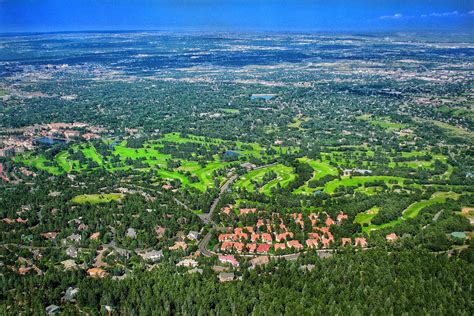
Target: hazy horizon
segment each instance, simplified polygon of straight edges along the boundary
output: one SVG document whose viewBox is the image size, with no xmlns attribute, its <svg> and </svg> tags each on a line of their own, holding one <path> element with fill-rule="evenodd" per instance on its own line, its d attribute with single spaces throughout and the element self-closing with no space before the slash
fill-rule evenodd
<svg viewBox="0 0 474 316">
<path fill-rule="evenodd" d="M 388 1 L 358 0 L 349 2 L 340 0 L 332 1 L 329 6 L 323 1 L 296 0 L 292 1 L 268 0 L 255 1 L 233 0 L 222 1 L 210 0 L 181 0 L 177 1 L 161 0 L 154 1 L 146 0 L 128 1 L 122 0 L 110 1 L 72 0 L 67 2 L 54 0 L 0 0 L 0 33 L 112 31 L 150 31 L 207 32 L 332 32 L 340 33 L 356 32 L 432 32 L 471 33 L 474 26 L 474 4 L 470 1 L 428 1 L 424 0 L 404 1 Z"/>
</svg>

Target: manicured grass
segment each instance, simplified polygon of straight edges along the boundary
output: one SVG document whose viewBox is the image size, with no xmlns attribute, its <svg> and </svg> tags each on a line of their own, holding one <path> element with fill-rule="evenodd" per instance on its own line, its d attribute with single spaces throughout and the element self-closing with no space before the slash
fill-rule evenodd
<svg viewBox="0 0 474 316">
<path fill-rule="evenodd" d="M 71 200 L 73 203 L 82 204 L 91 203 L 89 204 L 108 203 L 112 201 L 120 199 L 123 195 L 119 193 L 111 193 L 109 194 L 89 194 L 79 195 L 75 197 Z"/>
<path fill-rule="evenodd" d="M 285 166 L 282 165 L 282 167 L 275 170 L 274 170 L 277 174 L 277 178 L 269 182 L 263 186 L 261 187 L 260 192 L 264 193 L 265 194 L 270 195 L 273 188 L 277 187 L 278 183 L 283 188 L 287 186 L 290 182 L 294 180 L 296 176 L 293 172 L 293 168 Z"/>
<path fill-rule="evenodd" d="M 329 164 L 324 162 L 316 161 L 305 157 L 299 159 L 300 161 L 308 164 L 314 169 L 313 176 L 310 180 L 318 180 L 327 175 L 337 175 L 338 173 L 337 169 Z M 315 191 L 317 189 L 308 187 L 308 180 L 305 184 L 294 191 L 295 194 L 309 194 Z"/>
<path fill-rule="evenodd" d="M 445 202 L 447 198 L 455 199 L 459 198 L 459 194 L 452 192 L 435 192 L 429 200 L 422 200 L 414 203 L 407 207 L 403 212 L 401 217 L 397 219 L 390 222 L 379 225 L 372 224 L 363 228 L 363 232 L 369 232 L 373 230 L 377 230 L 388 227 L 392 227 L 410 218 L 414 218 L 419 215 L 420 211 L 426 207 L 436 204 Z"/>
<path fill-rule="evenodd" d="M 223 111 L 222 112 L 230 114 L 237 114 L 241 112 L 237 109 L 225 108 L 223 108 L 219 110 Z"/>
<path fill-rule="evenodd" d="M 373 217 L 379 212 L 379 208 L 377 207 L 375 207 L 371 209 L 361 213 L 357 214 L 354 220 L 355 223 L 362 225 L 368 223 L 370 223 Z"/>
<path fill-rule="evenodd" d="M 162 169 L 158 169 L 160 170 L 157 170 L 157 173 L 161 178 L 166 179 L 177 179 L 182 183 L 180 184 L 185 185 L 189 183 L 189 179 L 184 175 L 178 172 L 174 171 L 173 172 L 166 170 Z"/>
<path fill-rule="evenodd" d="M 251 171 L 250 172 L 242 176 L 238 179 L 234 185 L 235 188 L 244 189 L 251 191 L 255 189 L 252 181 L 254 181 L 261 185 L 260 192 L 267 194 L 270 194 L 271 189 L 277 186 L 278 182 L 283 187 L 287 186 L 289 182 L 290 182 L 294 179 L 295 175 L 292 168 L 285 166 L 281 164 L 276 165 Z M 277 178 L 265 184 L 263 182 L 263 178 L 265 174 L 270 171 L 273 171 L 277 174 Z"/>
<path fill-rule="evenodd" d="M 383 180 L 389 187 L 393 185 L 388 182 L 391 180 L 395 180 L 400 185 L 402 185 L 404 179 L 400 177 L 386 176 L 355 176 L 351 178 L 349 177 L 344 177 L 340 179 L 342 180 L 336 179 L 331 181 L 326 184 L 324 188 L 324 192 L 329 193 L 334 193 L 337 187 L 342 186 L 357 186 L 362 185 L 367 182 L 378 181 Z"/>
<path fill-rule="evenodd" d="M 293 122 L 288 124 L 287 126 L 291 128 L 300 129 L 298 130 L 303 130 L 303 128 L 301 128 L 301 124 L 309 120 L 309 118 L 301 117 L 295 117 L 293 120 Z"/>
</svg>

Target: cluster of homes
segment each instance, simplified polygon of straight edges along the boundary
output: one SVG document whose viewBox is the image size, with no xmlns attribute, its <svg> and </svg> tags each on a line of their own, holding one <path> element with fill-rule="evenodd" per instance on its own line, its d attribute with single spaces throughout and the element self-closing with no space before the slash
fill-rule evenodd
<svg viewBox="0 0 474 316">
<path fill-rule="evenodd" d="M 255 254 L 266 254 L 272 251 L 276 252 L 291 249 L 297 251 L 303 250 L 305 247 L 311 249 L 330 248 L 331 244 L 335 242 L 334 237 L 330 230 L 331 225 L 338 225 L 349 217 L 341 211 L 334 221 L 329 214 L 323 211 L 325 220 L 321 219 L 321 213 L 312 213 L 307 216 L 306 222 L 303 213 L 293 213 L 289 214 L 288 219 L 300 226 L 302 231 L 306 231 L 307 238 L 303 241 L 295 239 L 295 233 L 289 230 L 282 215 L 278 213 L 272 213 L 271 219 L 258 218 L 257 222 L 252 226 L 232 228 L 228 228 L 228 232 L 219 234 L 218 238 L 220 251 L 226 253 L 233 252 Z M 341 238 L 342 245 L 352 244 L 356 246 L 367 247 L 366 238 L 358 237 L 353 240 L 350 238 Z M 243 208 L 239 210 L 240 216 L 244 216 L 250 214 L 254 214 L 258 211 L 254 208 Z M 223 213 L 230 214 L 230 207 L 227 206 L 222 209 Z M 312 223 L 310 228 L 305 229 L 305 223 Z"/>
</svg>

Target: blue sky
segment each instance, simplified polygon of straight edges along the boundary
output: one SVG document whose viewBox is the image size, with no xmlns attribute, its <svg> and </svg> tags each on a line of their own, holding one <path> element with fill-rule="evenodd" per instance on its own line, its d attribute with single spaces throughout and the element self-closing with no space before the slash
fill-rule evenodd
<svg viewBox="0 0 474 316">
<path fill-rule="evenodd" d="M 378 31 L 426 31 L 471 32 L 474 28 L 474 0 L 351 0 L 208 0 L 0 0 L 0 33 L 11 32 L 78 31 L 89 30 L 186 30 L 209 31 L 333 31 L 341 32 Z"/>
</svg>

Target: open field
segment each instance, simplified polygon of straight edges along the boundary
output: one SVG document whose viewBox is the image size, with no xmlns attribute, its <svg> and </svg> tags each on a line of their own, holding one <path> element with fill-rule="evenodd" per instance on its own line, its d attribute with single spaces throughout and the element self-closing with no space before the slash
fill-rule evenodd
<svg viewBox="0 0 474 316">
<path fill-rule="evenodd" d="M 402 213 L 402 216 L 399 218 L 390 222 L 379 225 L 371 224 L 362 228 L 364 232 L 369 232 L 373 230 L 376 230 L 389 227 L 392 227 L 410 218 L 415 218 L 420 212 L 424 208 L 431 205 L 439 203 L 444 203 L 447 198 L 457 199 L 460 195 L 453 192 L 435 192 L 429 200 L 424 200 L 416 202 L 407 207 Z"/>
<path fill-rule="evenodd" d="M 90 203 L 90 204 L 107 203 L 112 201 L 116 201 L 122 197 L 122 194 L 118 193 L 112 193 L 108 194 L 91 194 L 79 195 L 75 197 L 70 201 L 77 204 L 83 204 Z"/>
<path fill-rule="evenodd" d="M 294 179 L 295 175 L 292 168 L 285 166 L 281 164 L 278 164 L 273 166 L 254 170 L 242 176 L 235 182 L 234 187 L 240 189 L 245 189 L 252 192 L 255 188 L 255 182 L 259 187 L 259 191 L 266 194 L 270 194 L 272 188 L 276 187 L 279 182 L 281 187 L 285 187 L 288 183 Z M 272 180 L 267 183 L 263 183 L 263 179 L 266 173 L 270 172 L 271 170 L 277 174 L 277 178 Z"/>
<path fill-rule="evenodd" d="M 342 186 L 350 187 L 351 186 L 361 186 L 367 182 L 380 181 L 384 181 L 388 186 L 392 186 L 394 184 L 390 182 L 393 182 L 402 186 L 404 179 L 400 177 L 386 176 L 356 176 L 352 177 L 342 177 L 340 180 L 336 179 L 329 182 L 324 186 L 324 192 L 329 193 L 334 193 L 337 187 Z"/>
<path fill-rule="evenodd" d="M 378 206 L 364 212 L 358 213 L 354 220 L 355 223 L 362 225 L 370 222 L 375 215 L 378 214 L 379 210 Z"/>
<path fill-rule="evenodd" d="M 314 180 L 318 180 L 327 175 L 338 175 L 337 169 L 333 167 L 327 163 L 322 162 L 313 160 L 305 157 L 306 158 L 300 158 L 299 160 L 308 164 L 314 169 L 313 176 L 310 180 L 300 187 L 293 192 L 296 194 L 309 194 L 315 191 L 317 189 L 308 187 L 308 182 Z"/>
</svg>

